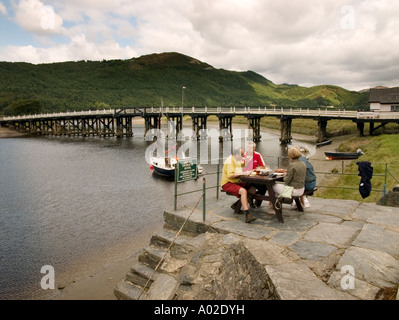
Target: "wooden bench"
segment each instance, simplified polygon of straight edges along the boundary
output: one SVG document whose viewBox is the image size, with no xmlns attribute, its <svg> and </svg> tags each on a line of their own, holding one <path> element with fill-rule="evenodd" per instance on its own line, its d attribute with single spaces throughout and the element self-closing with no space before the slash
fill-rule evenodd
<svg viewBox="0 0 399 320">
<path fill-rule="evenodd" d="M 295 201 L 297 208 L 298 212 L 304 212 L 300 199 L 301 196 L 312 196 L 317 189 L 316 187 L 315 189 L 306 191 L 300 196 L 296 196 L 289 198 L 281 198 L 277 201 L 280 203 L 280 208 L 277 208 L 274 203 L 274 206 L 279 222 L 283 223 L 284 221 L 282 215 L 282 204 L 292 204 L 293 201 Z M 238 214 L 241 213 L 241 200 L 239 199 L 234 203 L 233 203 L 231 207 L 234 211 L 234 213 Z M 248 199 L 263 200 L 262 198 L 258 198 L 259 195 L 255 195 L 257 194 L 252 195 L 248 193 Z M 232 193 L 226 192 L 222 189 L 221 192 L 225 192 L 226 194 L 230 196 L 236 196 Z"/>
<path fill-rule="evenodd" d="M 303 207 L 301 202 L 300 201 L 300 197 L 305 196 L 312 196 L 317 189 L 316 187 L 315 189 L 311 190 L 304 191 L 304 193 L 300 196 L 295 196 L 291 198 L 286 198 L 282 199 L 282 203 L 288 204 L 292 204 L 293 201 L 295 201 L 297 208 L 298 211 L 303 212 Z"/>
<path fill-rule="evenodd" d="M 231 207 L 234 211 L 235 214 L 240 214 L 242 204 L 241 206 L 241 198 L 239 197 L 237 201 L 232 204 Z M 220 192 L 222 192 L 226 193 L 226 195 L 237 197 L 235 195 L 229 192 L 224 191 L 226 190 L 221 189 Z"/>
</svg>

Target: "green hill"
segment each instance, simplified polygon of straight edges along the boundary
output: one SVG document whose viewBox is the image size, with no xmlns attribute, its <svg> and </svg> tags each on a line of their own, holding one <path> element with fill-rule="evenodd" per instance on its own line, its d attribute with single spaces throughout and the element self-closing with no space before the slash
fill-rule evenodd
<svg viewBox="0 0 399 320">
<path fill-rule="evenodd" d="M 182 92 L 184 85 L 184 106 L 265 106 L 314 108 L 326 106 L 334 106 L 338 108 L 356 109 L 368 107 L 368 93 L 351 92 L 339 87 L 327 85 L 308 88 L 294 85 L 277 85 L 253 71 L 240 72 L 217 69 L 196 59 L 177 53 L 161 53 L 125 60 L 84 61 L 43 64 L 0 62 L 0 114 L 20 114 L 26 112 L 45 112 L 127 107 L 160 106 L 162 101 L 165 106 L 181 106 Z"/>
</svg>

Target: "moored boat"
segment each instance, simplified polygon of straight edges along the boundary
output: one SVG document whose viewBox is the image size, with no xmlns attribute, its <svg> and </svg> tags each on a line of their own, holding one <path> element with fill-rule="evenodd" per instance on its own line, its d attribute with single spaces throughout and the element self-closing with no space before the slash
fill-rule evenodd
<svg viewBox="0 0 399 320">
<path fill-rule="evenodd" d="M 327 140 L 316 144 L 316 148 L 327 145 L 330 145 L 332 142 L 332 140 Z"/>
<path fill-rule="evenodd" d="M 153 169 L 155 173 L 162 176 L 174 178 L 175 174 L 175 166 L 177 162 L 177 158 L 173 157 L 172 158 L 164 157 L 154 157 L 150 159 L 150 165 Z"/>
<path fill-rule="evenodd" d="M 152 157 L 150 160 L 150 168 L 152 168 L 153 172 L 161 176 L 162 176 L 170 178 L 174 178 L 175 176 L 175 166 L 178 162 L 178 158 L 176 157 L 170 157 L 172 158 L 164 157 L 166 158 L 158 157 Z M 197 165 L 197 172 L 198 174 L 202 174 L 204 170 L 203 166 Z"/>
<path fill-rule="evenodd" d="M 364 153 L 362 150 L 358 149 L 357 152 L 325 152 L 326 158 L 329 160 L 341 160 L 356 159 L 360 156 L 364 154 Z"/>
</svg>

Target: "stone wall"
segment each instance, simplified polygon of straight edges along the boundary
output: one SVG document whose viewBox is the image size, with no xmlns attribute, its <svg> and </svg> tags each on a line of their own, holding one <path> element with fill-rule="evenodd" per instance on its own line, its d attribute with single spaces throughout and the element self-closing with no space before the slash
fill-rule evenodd
<svg viewBox="0 0 399 320">
<path fill-rule="evenodd" d="M 379 205 L 383 205 L 395 207 L 399 207 L 399 185 L 398 185 L 394 187 L 392 191 L 390 191 L 376 203 Z"/>
<path fill-rule="evenodd" d="M 270 285 L 270 280 L 266 273 L 265 268 L 260 264 L 243 244 L 238 237 L 231 235 L 224 236 L 213 234 L 196 253 L 189 263 L 182 268 L 180 274 L 180 286 L 176 293 L 175 299 L 216 300 L 266 300 L 275 298 L 272 285 Z"/>
</svg>

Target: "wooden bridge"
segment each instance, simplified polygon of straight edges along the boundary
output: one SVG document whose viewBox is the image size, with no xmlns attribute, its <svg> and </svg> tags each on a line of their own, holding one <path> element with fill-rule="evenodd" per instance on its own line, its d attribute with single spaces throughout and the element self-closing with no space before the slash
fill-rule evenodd
<svg viewBox="0 0 399 320">
<path fill-rule="evenodd" d="M 33 134 L 46 135 L 78 135 L 87 136 L 92 135 L 121 137 L 134 135 L 132 121 L 136 117 L 144 118 L 145 125 L 145 137 L 151 129 L 159 129 L 161 117 L 165 116 L 170 124 L 174 124 L 173 132 L 177 138 L 183 127 L 183 116 L 190 116 L 192 120 L 192 129 L 197 139 L 201 138 L 201 133 L 207 130 L 207 120 L 209 116 L 216 116 L 219 121 L 219 131 L 226 134 L 219 139 L 232 138 L 232 119 L 236 116 L 242 116 L 248 119 L 248 129 L 253 129 L 253 139 L 258 142 L 261 138 L 260 129 L 260 120 L 264 117 L 275 117 L 281 120 L 281 133 L 280 140 L 282 144 L 289 143 L 292 138 L 291 132 L 292 120 L 299 118 L 313 119 L 318 122 L 317 142 L 326 141 L 326 134 L 327 122 L 332 119 L 351 120 L 357 124 L 358 131 L 360 136 L 364 136 L 364 126 L 366 122 L 370 123 L 370 135 L 379 128 L 391 122 L 399 123 L 399 113 L 391 112 L 382 113 L 372 112 L 362 112 L 326 109 L 299 109 L 236 107 L 205 107 L 179 108 L 161 107 L 157 108 L 151 107 L 128 108 L 86 111 L 79 111 L 17 116 L 11 116 L 0 118 L 0 126 L 4 126 Z"/>
</svg>

